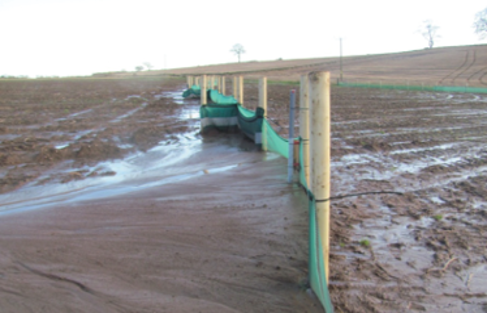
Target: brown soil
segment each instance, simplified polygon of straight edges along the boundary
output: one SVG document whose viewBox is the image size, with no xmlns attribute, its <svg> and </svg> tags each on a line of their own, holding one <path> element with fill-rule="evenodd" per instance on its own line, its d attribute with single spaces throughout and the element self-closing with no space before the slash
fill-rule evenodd
<svg viewBox="0 0 487 313">
<path fill-rule="evenodd" d="M 319 304 L 307 290 L 307 224 L 306 200 L 299 187 L 285 184 L 286 162 L 255 151 L 239 136 L 203 138 L 199 156 L 182 162 L 192 171 L 204 170 L 195 178 L 104 199 L 63 203 L 38 210 L 0 216 L 0 301 L 4 312 L 321 312 Z M 337 312 L 400 312 L 404 311 L 459 312 L 487 312 L 487 245 L 485 241 L 487 223 L 486 128 L 487 100 L 484 96 L 472 95 L 334 88 L 332 92 L 332 196 L 348 196 L 332 200 L 332 237 L 330 293 Z M 197 103 L 177 104 L 169 92 L 182 89 L 181 80 L 146 79 L 37 81 L 1 82 L 0 160 L 2 192 L 9 196 L 16 189 L 42 184 L 48 186 L 120 174 L 96 165 L 101 161 L 123 158 L 161 146 L 177 147 L 182 137 L 197 132 L 197 121 L 182 117 L 186 108 L 197 109 Z M 269 118 L 283 136 L 287 134 L 288 95 L 291 85 L 269 85 Z M 257 103 L 257 85 L 247 84 L 244 103 L 251 108 Z M 213 174 L 207 168 L 237 164 L 236 168 Z M 238 147 L 233 150 L 217 150 L 232 145 Z"/>
<path fill-rule="evenodd" d="M 477 95 L 390 91 L 344 88 L 333 88 L 332 96 L 332 197 L 349 196 L 332 200 L 332 237 L 330 293 L 337 312 L 391 312 L 414 311 L 443 312 L 487 312 L 487 245 L 485 238 L 487 227 L 487 135 L 487 96 Z M 287 110 L 274 107 L 269 111 L 270 119 L 281 125 L 286 124 Z M 291 87 L 275 86 L 274 94 L 286 95 Z M 287 136 L 287 126 L 280 129 L 282 135 Z M 368 192 L 373 194 L 353 195 Z"/>
<path fill-rule="evenodd" d="M 487 45 L 474 45 L 417 50 L 387 54 L 352 56 L 347 56 L 342 59 L 343 80 L 350 82 L 394 84 L 403 85 L 432 86 L 436 85 L 453 86 L 470 86 L 487 87 Z M 255 61 L 227 64 L 223 64 L 157 71 L 144 72 L 148 75 L 160 75 L 161 73 L 183 75 L 224 74 L 228 76 L 236 74 L 255 79 L 265 75 L 270 80 L 299 81 L 299 77 L 311 71 L 330 71 L 332 80 L 335 81 L 340 78 L 340 59 L 336 57 L 325 58 L 269 61 Z"/>
<path fill-rule="evenodd" d="M 37 179 L 56 166 L 57 171 L 64 169 L 77 168 L 83 165 L 94 165 L 101 161 L 121 158 L 138 150 L 145 151 L 165 140 L 174 141 L 173 132 L 180 133 L 187 130 L 187 121 L 173 119 L 179 107 L 171 97 L 162 95 L 181 87 L 181 81 L 162 78 L 139 78 L 106 80 L 88 79 L 68 80 L 0 81 L 0 110 L 2 114 L 0 125 L 4 131 L 0 133 L 0 167 L 6 175 L 0 178 L 0 192 L 9 192 Z M 51 177 L 43 178 L 41 184 L 52 180 L 59 181 L 59 174 L 55 173 Z"/>
</svg>

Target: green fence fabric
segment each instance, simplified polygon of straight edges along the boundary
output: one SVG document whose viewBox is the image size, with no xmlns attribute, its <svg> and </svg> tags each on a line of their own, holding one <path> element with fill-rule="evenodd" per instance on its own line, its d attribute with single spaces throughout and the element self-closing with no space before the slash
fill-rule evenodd
<svg viewBox="0 0 487 313">
<path fill-rule="evenodd" d="M 289 156 L 289 144 L 288 140 L 281 137 L 272 127 L 266 118 L 263 125 L 263 133 L 265 137 L 263 140 L 265 145 L 265 149 L 269 151 L 275 152 L 286 158 L 290 157 Z"/>
<path fill-rule="evenodd" d="M 262 142 L 265 149 L 275 152 L 286 158 L 289 158 L 289 141 L 283 138 L 273 129 L 268 120 L 264 118 L 264 110 L 258 107 L 255 112 L 245 108 L 237 103 L 218 104 L 211 103 L 200 107 L 201 125 L 203 129 L 211 127 L 215 127 L 221 129 L 238 126 L 247 136 L 251 138 L 258 144 Z M 333 308 L 328 289 L 325 271 L 325 266 L 317 216 L 315 199 L 308 187 L 305 177 L 303 168 L 303 142 L 300 137 L 295 139 L 299 139 L 299 181 L 306 191 L 309 199 L 308 207 L 309 213 L 309 278 L 310 286 L 317 296 L 327 313 L 333 313 Z M 223 99 L 217 92 L 210 91 L 209 94 L 214 95 L 214 99 Z"/>
<path fill-rule="evenodd" d="M 194 85 L 192 87 L 184 91 L 182 95 L 184 97 L 182 98 L 187 98 L 191 96 L 199 98 L 201 94 L 201 90 L 200 86 Z"/>
<path fill-rule="evenodd" d="M 337 86 L 348 87 L 368 88 L 389 89 L 421 91 L 445 92 L 464 93 L 487 93 L 487 88 L 474 87 L 462 86 L 425 86 L 403 85 L 382 84 L 364 83 L 357 83 L 339 82 Z"/>
<path fill-rule="evenodd" d="M 302 186 L 307 190 L 309 189 L 309 186 L 306 180 L 304 168 L 303 164 L 304 156 L 304 151 L 303 153 L 304 146 L 302 138 L 300 136 L 299 141 L 299 159 L 300 163 L 299 172 L 299 181 Z"/>
<path fill-rule="evenodd" d="M 325 267 L 325 263 L 323 257 L 322 243 L 319 234 L 319 227 L 317 220 L 316 203 L 311 193 L 308 193 L 310 199 L 308 208 L 309 216 L 309 259 L 308 263 L 309 273 L 309 279 L 311 287 L 321 302 L 327 313 L 332 313 L 333 309 L 326 280 Z"/>
<path fill-rule="evenodd" d="M 248 118 L 250 118 L 254 116 L 255 112 L 240 105 L 239 108 L 239 113 Z M 262 108 L 261 110 L 263 110 Z"/>
<path fill-rule="evenodd" d="M 236 105 L 226 105 L 211 104 L 207 105 L 200 106 L 200 112 L 201 126 L 202 132 L 210 128 L 215 128 L 221 130 L 227 130 L 233 127 L 237 127 L 238 123 L 238 109 Z"/>
<path fill-rule="evenodd" d="M 227 96 L 223 95 L 216 90 L 212 90 L 214 89 L 208 91 L 209 96 L 208 99 L 212 102 L 218 104 L 236 104 L 239 102 L 232 96 Z"/>
<path fill-rule="evenodd" d="M 227 97 L 220 94 L 215 90 L 214 90 L 207 92 L 213 95 L 215 100 L 224 100 L 221 102 L 231 102 L 223 104 L 211 103 L 200 107 L 200 114 L 202 131 L 205 131 L 210 128 L 215 128 L 221 130 L 226 130 L 237 127 L 248 137 L 252 139 L 257 144 L 262 144 L 262 126 L 264 119 L 264 110 L 259 108 L 254 112 L 243 107 L 235 101 L 230 101 L 234 97 Z"/>
<path fill-rule="evenodd" d="M 299 181 L 306 191 L 309 199 L 308 207 L 309 217 L 309 258 L 308 262 L 309 270 L 309 278 L 310 286 L 317 296 L 327 313 L 333 313 L 333 308 L 328 289 L 325 271 L 325 262 L 323 256 L 322 244 L 319 234 L 319 227 L 317 219 L 316 204 L 314 197 L 308 187 L 304 173 L 303 158 L 303 142 L 301 138 L 297 138 L 299 141 Z M 263 124 L 263 145 L 269 150 L 277 153 L 286 158 L 289 158 L 289 141 L 279 135 L 272 127 L 266 118 Z"/>
<path fill-rule="evenodd" d="M 249 110 L 245 108 L 238 104 L 238 112 L 239 110 L 238 119 L 238 125 L 242 132 L 248 137 L 254 140 L 255 144 L 262 144 L 262 127 L 264 119 L 264 109 L 259 108 L 254 112 Z"/>
</svg>

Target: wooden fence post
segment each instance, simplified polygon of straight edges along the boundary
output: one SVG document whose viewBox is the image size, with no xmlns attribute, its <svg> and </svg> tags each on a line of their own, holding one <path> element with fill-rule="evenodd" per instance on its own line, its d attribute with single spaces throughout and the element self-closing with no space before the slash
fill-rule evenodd
<svg viewBox="0 0 487 313">
<path fill-rule="evenodd" d="M 311 148 L 312 192 L 316 200 L 316 208 L 319 231 L 319 235 L 321 239 L 326 279 L 328 284 L 329 278 L 330 226 L 330 204 L 328 199 L 330 198 L 330 89 L 330 72 L 312 72 L 309 77 L 311 104 L 310 110 L 311 124 L 310 140 Z"/>
<path fill-rule="evenodd" d="M 261 77 L 259 81 L 259 107 L 263 108 L 264 110 L 264 117 L 267 118 L 267 78 L 265 77 Z"/>
<path fill-rule="evenodd" d="M 221 89 L 220 93 L 223 95 L 227 94 L 226 93 L 226 81 L 225 76 L 221 76 Z"/>
<path fill-rule="evenodd" d="M 290 107 L 288 137 L 288 183 L 292 183 L 293 179 L 294 167 L 294 126 L 295 96 L 295 91 L 293 88 L 290 93 Z"/>
<path fill-rule="evenodd" d="M 238 95 L 239 97 L 238 101 L 243 107 L 244 101 L 244 80 L 243 76 L 239 76 L 239 91 Z"/>
<path fill-rule="evenodd" d="M 262 128 L 262 149 L 263 151 L 267 151 L 267 128 L 265 120 L 267 119 L 267 78 L 265 77 L 261 77 L 259 81 L 259 107 L 263 108 L 264 110 L 264 122 Z"/>
<path fill-rule="evenodd" d="M 303 159 L 302 161 L 305 180 L 307 187 L 310 188 L 310 163 L 309 159 L 310 155 L 310 149 L 309 140 L 310 136 L 309 121 L 309 99 L 308 95 L 309 89 L 309 81 L 307 75 L 302 75 L 300 78 L 300 91 L 299 110 L 299 114 L 300 136 L 302 140 L 303 152 Z"/>
<path fill-rule="evenodd" d="M 202 82 L 200 92 L 201 105 L 206 105 L 207 103 L 207 77 L 208 76 L 204 75 L 202 77 Z"/>
<path fill-rule="evenodd" d="M 233 84 L 233 94 L 234 98 L 238 101 L 239 97 L 238 96 L 238 78 L 237 76 L 233 76 L 232 82 Z"/>
</svg>

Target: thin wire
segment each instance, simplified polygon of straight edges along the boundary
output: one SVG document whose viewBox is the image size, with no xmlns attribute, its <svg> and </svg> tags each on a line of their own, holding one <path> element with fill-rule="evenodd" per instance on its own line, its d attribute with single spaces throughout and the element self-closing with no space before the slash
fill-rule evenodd
<svg viewBox="0 0 487 313">
<path fill-rule="evenodd" d="M 315 200 L 317 202 L 328 202 L 326 201 L 341 199 L 351 197 L 355 197 L 364 195 L 375 194 L 387 194 L 404 195 L 404 194 L 400 192 L 390 191 L 370 191 L 372 192 L 367 192 L 351 194 L 334 196 L 327 199 Z"/>
</svg>

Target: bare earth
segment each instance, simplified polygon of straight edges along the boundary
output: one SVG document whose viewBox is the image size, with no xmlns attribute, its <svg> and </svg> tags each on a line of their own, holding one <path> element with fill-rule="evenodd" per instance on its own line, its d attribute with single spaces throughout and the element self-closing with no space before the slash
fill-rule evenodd
<svg viewBox="0 0 487 313">
<path fill-rule="evenodd" d="M 179 102 L 182 81 L 154 77 L 142 79 L 110 79 L 70 81 L 1 82 L 0 165 L 2 169 L 0 204 L 0 305 L 4 312 L 322 312 L 320 305 L 307 288 L 307 213 L 305 197 L 298 186 L 285 184 L 286 161 L 274 155 L 260 152 L 239 133 L 202 138 L 199 134 L 197 101 Z M 337 312 L 487 312 L 486 190 L 487 175 L 486 96 L 476 95 L 335 88 L 332 92 L 332 196 L 348 196 L 332 201 L 332 243 L 330 293 Z M 289 85 L 269 85 L 269 117 L 283 136 L 286 132 Z M 254 107 L 258 98 L 256 84 L 246 85 L 245 105 Z"/>
<path fill-rule="evenodd" d="M 413 311 L 444 312 L 487 312 L 487 244 L 485 240 L 487 228 L 487 125 L 485 121 L 487 113 L 487 97 L 483 95 L 374 90 L 370 89 L 332 88 L 332 107 L 332 197 L 348 196 L 332 200 L 332 240 L 330 292 L 337 312 L 390 312 Z M 298 86 L 270 86 L 271 106 L 268 116 L 283 136 L 287 136 L 287 107 L 276 103 L 285 103 L 290 89 Z M 246 91 L 251 92 L 256 86 L 248 85 Z M 256 106 L 256 101 L 248 101 L 250 106 Z M 360 193 L 373 193 L 360 196 L 352 196 Z"/>
<path fill-rule="evenodd" d="M 343 57 L 342 62 L 343 80 L 347 82 L 396 84 L 401 85 L 432 86 L 436 85 L 455 86 L 487 87 L 487 45 L 476 45 L 472 46 L 463 46 L 426 49 L 388 54 L 349 56 Z M 144 72 L 148 75 L 172 74 L 185 75 L 222 74 L 229 76 L 236 74 L 255 79 L 261 76 L 266 76 L 269 80 L 286 81 L 299 81 L 299 77 L 311 71 L 330 71 L 333 82 L 340 78 L 340 61 L 339 57 L 324 58 L 268 61 L 251 61 L 239 63 L 223 64 L 160 71 Z"/>
<path fill-rule="evenodd" d="M 35 81 L 3 81 L 1 164 L 2 172 L 0 203 L 0 312 L 322 312 L 320 304 L 307 289 L 307 217 L 305 198 L 299 188 L 285 183 L 285 160 L 257 151 L 255 145 L 239 134 L 202 138 L 199 134 L 198 101 L 179 103 L 183 86 L 181 80 L 163 80 L 159 79 Z"/>
</svg>

